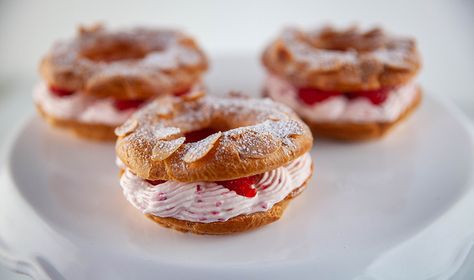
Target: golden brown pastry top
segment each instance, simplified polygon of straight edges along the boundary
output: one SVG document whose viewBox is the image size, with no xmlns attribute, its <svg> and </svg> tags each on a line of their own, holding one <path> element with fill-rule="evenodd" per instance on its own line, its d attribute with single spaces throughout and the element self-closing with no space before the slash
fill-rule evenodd
<svg viewBox="0 0 474 280">
<path fill-rule="evenodd" d="M 202 181 L 219 181 L 244 177 L 262 173 L 279 167 L 299 157 L 311 149 L 313 139 L 309 129 L 288 107 L 267 99 L 255 99 L 240 97 L 202 97 L 198 93 L 189 95 L 187 101 L 171 96 L 160 97 L 134 114 L 126 123 L 116 129 L 117 137 L 116 150 L 118 158 L 139 177 L 151 180 L 172 180 L 185 182 Z M 197 142 L 185 143 L 187 133 L 210 127 L 217 132 Z"/>
<path fill-rule="evenodd" d="M 370 90 L 395 86 L 405 83 L 414 77 L 421 66 L 421 60 L 414 40 L 410 38 L 390 36 L 381 29 L 375 28 L 365 31 L 355 27 L 344 29 L 337 29 L 327 26 L 320 29 L 309 31 L 305 31 L 294 28 L 287 28 L 267 47 L 263 54 L 262 59 L 268 71 L 289 81 L 296 86 L 316 88 L 324 90 L 345 91 L 353 91 Z"/>
<path fill-rule="evenodd" d="M 146 99 L 160 93 L 177 93 L 187 90 L 194 84 L 200 80 L 202 74 L 207 68 L 207 60 L 203 52 L 190 36 L 175 30 L 147 28 L 136 28 L 113 31 L 108 30 L 99 24 L 88 28 L 81 27 L 76 37 L 72 39 L 58 42 L 54 45 L 40 63 L 40 73 L 47 84 L 64 89 L 76 91 L 82 90 L 87 94 L 103 97 L 110 96 L 120 99 Z"/>
</svg>

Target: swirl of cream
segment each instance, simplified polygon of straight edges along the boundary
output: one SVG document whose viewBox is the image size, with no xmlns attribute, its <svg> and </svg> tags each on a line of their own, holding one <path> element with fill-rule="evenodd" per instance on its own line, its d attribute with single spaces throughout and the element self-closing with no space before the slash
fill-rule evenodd
<svg viewBox="0 0 474 280">
<path fill-rule="evenodd" d="M 130 170 L 126 169 L 120 180 L 124 195 L 129 202 L 145 214 L 150 214 L 161 217 L 171 217 L 182 220 L 207 223 L 219 221 L 225 221 L 235 216 L 269 210 L 275 204 L 283 200 L 286 196 L 299 187 L 312 175 L 312 160 L 308 153 L 288 164 L 263 174 L 256 186 L 257 193 L 255 197 L 244 197 L 215 182 L 199 182 L 185 183 L 173 181 L 167 181 L 155 186 L 133 174 Z"/>
<path fill-rule="evenodd" d="M 288 82 L 274 75 L 269 75 L 265 83 L 265 87 L 268 95 L 273 99 L 287 105 L 296 111 L 300 115 L 309 120 L 316 122 L 324 122 L 328 121 L 335 122 L 354 122 L 358 123 L 375 122 L 387 122 L 396 120 L 413 101 L 416 97 L 418 88 L 414 82 L 410 82 L 390 91 L 386 100 L 381 105 L 375 105 L 365 98 L 358 98 L 350 100 L 342 96 L 334 96 L 323 101 L 310 105 L 306 104 L 300 100 L 296 89 Z"/>
<path fill-rule="evenodd" d="M 70 96 L 58 97 L 51 93 L 50 91 L 44 83 L 42 83 L 35 87 L 33 94 L 34 101 L 46 112 L 51 115 L 61 119 L 80 121 L 86 123 L 95 123 L 116 126 L 114 125 L 119 125 L 126 121 L 135 110 L 131 109 L 122 111 L 117 110 L 113 104 L 113 99 L 111 98 L 100 99 L 89 96 L 81 92 L 77 92 Z"/>
</svg>

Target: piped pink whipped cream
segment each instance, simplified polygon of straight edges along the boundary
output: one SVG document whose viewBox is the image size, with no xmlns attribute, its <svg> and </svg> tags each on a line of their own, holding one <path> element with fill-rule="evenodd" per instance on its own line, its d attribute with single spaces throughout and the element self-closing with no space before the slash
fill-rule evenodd
<svg viewBox="0 0 474 280">
<path fill-rule="evenodd" d="M 55 117 L 66 120 L 73 120 L 88 123 L 109 125 L 114 126 L 119 125 L 126 121 L 135 110 L 131 109 L 122 111 L 117 110 L 114 106 L 112 98 L 102 98 L 100 99 L 78 92 L 68 96 L 59 97 L 53 94 L 43 82 L 35 87 L 33 94 L 34 101 L 47 113 Z"/>
<path fill-rule="evenodd" d="M 390 91 L 386 100 L 381 104 L 375 105 L 365 98 L 357 98 L 349 100 L 343 96 L 334 96 L 312 105 L 305 104 L 299 99 L 297 91 L 292 85 L 283 79 L 273 75 L 269 75 L 265 83 L 265 88 L 268 95 L 273 99 L 287 105 L 296 111 L 299 115 L 308 120 L 315 122 L 353 122 L 357 123 L 372 122 L 390 122 L 394 121 L 409 107 L 416 97 L 417 91 L 417 86 L 412 82 Z"/>
<path fill-rule="evenodd" d="M 216 182 L 196 182 L 188 183 L 169 181 L 156 185 L 151 184 L 145 180 L 133 174 L 130 170 L 126 169 L 120 180 L 124 195 L 129 202 L 145 214 L 150 214 L 161 217 L 170 217 L 186 221 L 208 223 L 227 220 L 238 215 L 247 214 L 269 210 L 277 203 L 281 201 L 289 194 L 303 184 L 312 175 L 312 161 L 310 155 L 306 154 L 286 165 L 263 174 L 261 179 L 256 185 L 257 195 L 251 198 L 242 196 L 233 191 L 228 189 Z M 125 166 L 119 160 L 118 166 Z"/>
</svg>

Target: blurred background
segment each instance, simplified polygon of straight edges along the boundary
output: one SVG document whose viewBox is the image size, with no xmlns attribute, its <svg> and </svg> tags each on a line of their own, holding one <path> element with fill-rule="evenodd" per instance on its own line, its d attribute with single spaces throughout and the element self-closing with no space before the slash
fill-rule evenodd
<svg viewBox="0 0 474 280">
<path fill-rule="evenodd" d="M 31 87 L 38 78 L 37 65 L 40 58 L 56 39 L 74 36 L 78 24 L 101 21 L 113 27 L 143 24 L 162 25 L 182 28 L 195 36 L 211 56 L 225 52 L 251 52 L 257 57 L 263 47 L 283 26 L 292 24 L 309 26 L 326 23 L 332 23 L 342 26 L 354 23 L 359 23 L 364 26 L 380 25 L 395 33 L 411 35 L 417 38 L 424 60 L 424 67 L 419 78 L 425 88 L 432 94 L 441 95 L 453 100 L 470 118 L 474 120 L 474 101 L 472 89 L 474 71 L 474 0 L 429 0 L 411 1 L 407 0 L 389 1 L 366 0 L 362 1 L 322 1 L 318 0 L 300 1 L 251 1 L 247 0 L 231 1 L 204 0 L 198 1 L 119 1 L 93 1 L 89 0 L 79 1 L 44 0 L 40 1 L 12 0 L 0 0 L 0 84 L 2 103 L 7 92 L 3 89 L 21 85 L 20 95 L 29 96 Z M 25 102 L 22 107 L 32 102 Z"/>
<path fill-rule="evenodd" d="M 0 0 L 0 147 L 13 128 L 24 118 L 33 113 L 31 89 L 38 80 L 37 67 L 39 60 L 55 40 L 74 36 L 78 24 L 85 23 L 103 22 L 112 27 L 146 24 L 181 28 L 193 35 L 210 55 L 212 68 L 212 58 L 226 53 L 250 53 L 255 56 L 255 64 L 264 45 L 285 25 L 313 26 L 318 24 L 331 23 L 341 26 L 356 23 L 366 26 L 380 25 L 394 33 L 414 36 L 417 40 L 425 63 L 419 79 L 428 94 L 441 96 L 451 100 L 473 121 L 474 114 L 474 0 L 422 0 L 418 1 L 400 0 L 383 1 L 369 0 L 360 1 L 320 0 L 282 1 L 278 0 L 254 1 L 245 0 L 219 1 L 215 0 L 187 1 L 122 1 L 116 0 L 98 1 L 94 0 L 72 1 L 50 0 L 35 1 L 17 0 Z M 2 273 L 0 268 L 0 279 L 7 279 Z"/>
</svg>

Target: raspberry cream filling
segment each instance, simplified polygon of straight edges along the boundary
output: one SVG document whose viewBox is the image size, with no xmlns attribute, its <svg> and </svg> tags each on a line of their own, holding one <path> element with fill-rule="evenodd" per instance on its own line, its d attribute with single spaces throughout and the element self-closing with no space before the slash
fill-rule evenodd
<svg viewBox="0 0 474 280">
<path fill-rule="evenodd" d="M 357 123 L 376 122 L 391 122 L 396 120 L 412 103 L 416 97 L 417 93 L 417 86 L 412 82 L 389 91 L 385 100 L 380 104 L 376 105 L 366 98 L 359 98 L 349 99 L 341 95 L 332 96 L 320 102 L 310 105 L 305 103 L 299 98 L 297 90 L 291 84 L 284 80 L 273 75 L 269 75 L 265 83 L 265 88 L 268 95 L 273 99 L 287 105 L 293 109 L 304 118 L 310 121 L 317 122 L 353 122 Z"/>
<path fill-rule="evenodd" d="M 269 210 L 293 191 L 300 187 L 312 174 L 312 161 L 310 155 L 307 153 L 286 165 L 271 171 L 263 173 L 260 179 L 255 185 L 256 193 L 255 197 L 248 197 L 242 196 L 216 182 L 196 182 L 188 183 L 172 181 L 168 181 L 155 185 L 135 175 L 127 168 L 121 177 L 120 182 L 124 195 L 129 202 L 145 214 L 149 214 L 160 217 L 170 217 L 186 221 L 206 223 L 225 221 L 236 216 Z M 117 165 L 124 167 L 120 160 Z"/>
<path fill-rule="evenodd" d="M 49 88 L 43 82 L 35 87 L 33 94 L 34 101 L 48 114 L 61 119 L 79 121 L 85 123 L 101 124 L 115 126 L 119 125 L 126 121 L 135 110 L 136 109 L 120 110 L 116 109 L 113 103 L 115 101 L 111 98 L 106 98 L 98 99 L 79 92 L 66 96 L 57 96 L 51 92 Z"/>
</svg>

